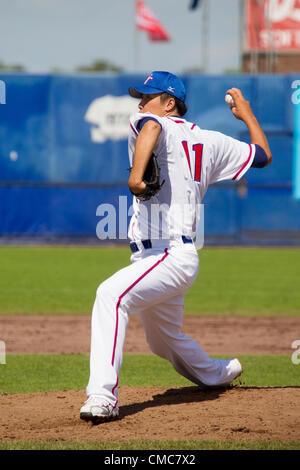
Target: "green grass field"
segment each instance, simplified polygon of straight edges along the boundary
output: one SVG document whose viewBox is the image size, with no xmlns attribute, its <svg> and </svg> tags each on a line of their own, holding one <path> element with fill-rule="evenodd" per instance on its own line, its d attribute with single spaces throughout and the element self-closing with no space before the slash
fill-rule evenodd
<svg viewBox="0 0 300 470">
<path fill-rule="evenodd" d="M 24 247 L 0 246 L 1 269 L 0 274 L 0 326 L 2 314 L 43 314 L 68 315 L 85 314 L 90 315 L 97 287 L 101 281 L 129 263 L 130 251 L 125 247 L 94 247 L 30 246 Z M 192 315 L 245 316 L 300 316 L 300 291 L 298 287 L 300 276 L 300 248 L 209 248 L 199 251 L 200 265 L 199 275 L 195 283 L 186 295 L 185 312 Z M 30 393 L 48 391 L 85 389 L 89 372 L 89 355 L 7 355 L 5 365 L 0 365 L 0 394 Z M 138 440 L 119 443 L 37 442 L 12 441 L 0 443 L 0 450 L 13 449 L 96 449 L 100 450 L 111 449 L 236 449 L 300 449 L 300 442 L 223 442 L 200 440 L 173 441 L 169 442 L 145 441 L 142 437 Z M 243 363 L 244 371 L 241 382 L 243 386 L 271 387 L 300 386 L 299 366 L 292 364 L 290 357 L 274 355 L 266 356 L 239 356 Z M 188 386 L 193 385 L 176 373 L 168 362 L 151 355 L 125 355 L 119 382 L 129 386 Z"/>
<path fill-rule="evenodd" d="M 97 450 L 101 451 L 138 450 L 172 450 L 176 451 L 181 450 L 202 451 L 213 450 L 211 451 L 232 450 L 254 450 L 258 451 L 273 450 L 299 450 L 300 446 L 299 442 L 261 441 L 246 442 L 240 441 L 230 441 L 194 440 L 184 441 L 180 440 L 164 441 L 154 441 L 140 439 L 138 442 L 134 440 L 117 443 L 89 442 L 82 443 L 74 442 L 39 441 L 39 442 L 26 441 L 0 442 L 0 451 L 9 450 L 53 450 L 57 451 L 72 450 Z M 203 456 L 200 455 L 200 460 L 203 460 Z M 131 455 L 128 451 L 127 455 Z"/>
<path fill-rule="evenodd" d="M 105 279 L 119 269 L 129 264 L 129 250 L 126 246 L 117 248 L 111 247 L 7 247 L 1 246 L 0 251 L 1 268 L 0 277 L 0 314 L 90 314 L 94 300 L 96 288 Z M 198 278 L 185 297 L 185 310 L 187 314 L 204 315 L 274 316 L 300 316 L 300 291 L 297 287 L 300 277 L 300 248 L 213 248 L 209 247 L 199 251 L 200 265 Z"/>
<path fill-rule="evenodd" d="M 0 394 L 7 393 L 31 393 L 48 391 L 71 390 L 83 390 L 87 385 L 89 373 L 89 355 L 7 355 L 6 365 L 0 365 Z M 120 384 L 137 387 L 156 386 L 190 386 L 194 384 L 175 372 L 169 362 L 153 355 L 125 355 L 120 375 Z M 300 375 L 298 369 L 291 361 L 289 356 L 270 355 L 266 356 L 247 356 L 241 355 L 239 357 L 243 364 L 244 372 L 242 378 L 243 386 L 275 387 L 294 386 L 300 386 Z M 226 358 L 229 356 L 214 356 L 221 358 Z"/>
</svg>

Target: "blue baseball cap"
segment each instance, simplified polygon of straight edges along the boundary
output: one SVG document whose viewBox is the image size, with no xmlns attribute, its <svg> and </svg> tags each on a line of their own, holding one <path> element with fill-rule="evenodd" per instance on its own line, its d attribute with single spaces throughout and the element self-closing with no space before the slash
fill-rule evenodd
<svg viewBox="0 0 300 470">
<path fill-rule="evenodd" d="M 181 79 L 180 79 L 175 75 L 171 73 L 163 71 L 155 71 L 148 75 L 148 76 L 144 82 L 143 85 L 131 87 L 129 89 L 129 94 L 133 97 L 137 98 L 141 98 L 143 94 L 152 94 L 161 93 L 165 92 L 179 99 L 185 103 L 186 93 L 185 87 Z"/>
</svg>

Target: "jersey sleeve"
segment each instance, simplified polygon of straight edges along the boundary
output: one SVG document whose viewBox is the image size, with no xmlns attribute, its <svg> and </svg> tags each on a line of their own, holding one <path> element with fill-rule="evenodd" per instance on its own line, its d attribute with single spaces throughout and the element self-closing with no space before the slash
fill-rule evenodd
<svg viewBox="0 0 300 470">
<path fill-rule="evenodd" d="M 260 146 L 256 144 L 255 145 L 255 149 L 256 149 L 254 158 L 253 162 L 251 166 L 255 168 L 261 168 L 265 167 L 268 163 L 268 158 L 266 153 L 264 149 Z"/>
<path fill-rule="evenodd" d="M 249 144 L 215 131 L 212 140 L 212 153 L 211 157 L 212 161 L 212 170 L 210 180 L 210 184 L 225 180 L 234 180 L 238 182 L 251 166 L 253 161 L 256 149 L 254 144 Z"/>
<path fill-rule="evenodd" d="M 136 135 L 137 136 L 143 126 L 148 120 L 152 120 L 156 122 L 162 126 L 162 120 L 159 116 L 149 113 L 136 113 L 135 115 L 131 116 L 130 121 L 130 125 L 131 129 Z"/>
<path fill-rule="evenodd" d="M 155 155 L 159 150 L 165 146 L 166 136 L 166 131 L 165 124 L 163 118 L 151 113 L 147 112 L 148 113 L 137 113 L 130 118 L 130 128 L 129 132 L 128 145 L 130 164 L 132 164 L 135 147 L 136 140 L 143 125 L 149 120 L 153 120 L 158 123 L 161 127 L 161 131 L 157 142 L 155 147 L 153 151 L 154 151 Z"/>
<path fill-rule="evenodd" d="M 147 116 L 149 117 L 145 117 L 138 121 L 137 126 L 137 130 L 140 132 L 144 125 L 147 121 L 151 120 L 157 123 L 161 126 L 161 125 L 157 119 L 153 117 Z"/>
</svg>

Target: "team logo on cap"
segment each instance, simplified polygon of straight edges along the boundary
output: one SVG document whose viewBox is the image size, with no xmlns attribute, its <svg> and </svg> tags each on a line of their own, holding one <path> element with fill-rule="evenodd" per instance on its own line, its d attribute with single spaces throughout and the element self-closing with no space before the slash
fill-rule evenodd
<svg viewBox="0 0 300 470">
<path fill-rule="evenodd" d="M 170 86 L 168 87 L 168 91 L 173 92 L 175 92 L 175 88 Z"/>
<path fill-rule="evenodd" d="M 144 83 L 144 86 L 149 80 L 153 80 L 153 77 L 151 73 L 147 78 Z"/>
</svg>

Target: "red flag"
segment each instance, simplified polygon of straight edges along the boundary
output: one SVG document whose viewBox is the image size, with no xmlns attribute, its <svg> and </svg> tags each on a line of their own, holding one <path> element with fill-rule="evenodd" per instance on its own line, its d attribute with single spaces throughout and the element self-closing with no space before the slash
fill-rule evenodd
<svg viewBox="0 0 300 470">
<path fill-rule="evenodd" d="M 146 31 L 148 33 L 150 41 L 166 41 L 170 40 L 170 36 L 161 24 L 148 7 L 143 1 L 137 1 L 136 22 L 136 27 L 140 30 Z"/>
</svg>

